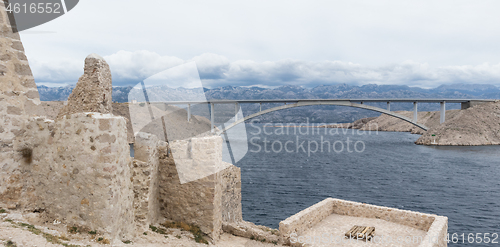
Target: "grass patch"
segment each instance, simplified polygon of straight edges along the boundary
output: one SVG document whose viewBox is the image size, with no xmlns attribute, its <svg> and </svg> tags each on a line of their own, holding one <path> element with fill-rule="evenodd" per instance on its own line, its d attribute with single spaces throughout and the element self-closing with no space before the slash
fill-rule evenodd
<svg viewBox="0 0 500 247">
<path fill-rule="evenodd" d="M 209 244 L 207 240 L 203 237 L 205 236 L 198 226 L 192 225 L 182 222 L 167 222 L 161 225 L 167 228 L 177 228 L 182 230 L 187 231 L 192 233 L 194 237 L 196 242 L 199 243 Z"/>
<path fill-rule="evenodd" d="M 87 232 L 91 235 L 96 235 L 97 233 L 97 231 L 95 230 Z"/>
<path fill-rule="evenodd" d="M 129 240 L 125 240 L 127 241 L 121 241 L 126 244 L 130 244 L 133 242 Z"/>
<path fill-rule="evenodd" d="M 0 209 L 0 213 L 6 213 L 7 211 L 5 209 L 1 208 Z"/>
<path fill-rule="evenodd" d="M 71 227 L 68 226 L 68 232 L 72 234 L 80 233 L 79 229 L 75 226 Z"/>
<path fill-rule="evenodd" d="M 17 245 L 13 242 L 10 240 L 7 241 L 5 246 L 8 247 L 17 247 Z"/>
<path fill-rule="evenodd" d="M 166 229 L 159 228 L 152 225 L 149 226 L 149 227 L 153 232 L 157 232 L 157 233 L 165 235 L 166 233 L 167 235 L 166 230 Z"/>
<path fill-rule="evenodd" d="M 101 237 L 100 236 L 97 240 L 97 241 L 102 243 L 103 244 L 110 244 L 110 241 L 108 239 Z"/>
</svg>

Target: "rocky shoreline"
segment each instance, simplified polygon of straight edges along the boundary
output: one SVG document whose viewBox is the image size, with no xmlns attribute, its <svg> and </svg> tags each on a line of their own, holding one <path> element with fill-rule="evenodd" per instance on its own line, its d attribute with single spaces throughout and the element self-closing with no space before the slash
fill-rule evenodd
<svg viewBox="0 0 500 247">
<path fill-rule="evenodd" d="M 492 103 L 487 103 L 479 105 L 463 110 L 452 110 L 446 111 L 446 121 L 440 125 L 440 112 L 418 112 L 418 123 L 422 124 L 428 127 L 428 132 L 409 123 L 393 117 L 383 114 L 378 117 L 360 119 L 350 123 L 327 125 L 321 127 L 334 128 L 342 128 L 378 131 L 403 132 L 408 132 L 423 135 L 414 143 L 420 145 L 461 146 L 500 145 L 500 100 Z M 396 113 L 412 118 L 414 112 L 408 111 L 400 111 Z"/>
</svg>

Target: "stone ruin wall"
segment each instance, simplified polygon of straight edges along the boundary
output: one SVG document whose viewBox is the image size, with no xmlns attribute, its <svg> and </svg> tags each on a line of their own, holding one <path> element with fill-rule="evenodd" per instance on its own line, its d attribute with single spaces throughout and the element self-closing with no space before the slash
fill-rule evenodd
<svg viewBox="0 0 500 247">
<path fill-rule="evenodd" d="M 178 221 L 196 225 L 215 242 L 221 235 L 223 222 L 237 222 L 241 220 L 241 180 L 240 169 L 221 161 L 222 139 L 214 136 L 207 139 L 191 139 L 200 144 L 197 148 L 190 150 L 188 155 L 219 169 L 212 175 L 187 183 L 180 184 L 179 175 L 168 144 L 150 135 L 138 135 L 135 145 L 135 159 L 130 158 L 125 119 L 108 114 L 111 110 L 111 74 L 106 62 L 97 55 L 90 55 L 85 62 L 84 74 L 80 78 L 76 88 L 56 121 L 43 118 L 38 92 L 18 33 L 13 33 L 2 0 L 0 8 L 0 104 L 0 207 L 40 212 L 40 216 L 48 222 L 56 220 L 66 224 L 97 231 L 112 240 L 125 239 L 133 232 L 136 224 L 146 229 L 149 224 L 161 223 L 165 220 Z M 88 93 L 89 88 L 93 88 L 92 95 Z"/>
<path fill-rule="evenodd" d="M 221 208 L 222 216 L 222 222 L 227 223 L 242 222 L 243 220 L 242 216 L 241 191 L 241 170 L 237 167 L 232 165 L 221 172 L 222 182 L 222 210 Z"/>
<path fill-rule="evenodd" d="M 132 170 L 135 196 L 134 200 L 135 220 L 145 230 L 150 224 L 163 223 L 167 221 L 182 222 L 198 226 L 202 232 L 208 235 L 215 243 L 222 233 L 222 225 L 226 222 L 238 222 L 243 221 L 241 207 L 241 175 L 240 168 L 227 163 L 218 165 L 226 168 L 218 172 L 197 180 L 185 183 L 180 182 L 178 162 L 172 150 L 186 149 L 185 157 L 198 157 L 202 154 L 216 154 L 214 155 L 204 155 L 206 164 L 222 163 L 222 138 L 218 136 L 203 137 L 167 143 L 160 140 L 154 135 L 139 132 L 136 136 L 136 141 L 134 145 L 134 166 Z M 191 145 L 187 148 L 186 142 L 204 143 L 208 145 Z"/>
<path fill-rule="evenodd" d="M 132 176 L 134 196 L 134 206 L 135 221 L 145 230 L 147 230 L 149 225 L 151 224 L 164 223 L 159 221 L 160 219 L 159 200 L 159 176 L 160 152 L 159 147 L 160 143 L 157 136 L 140 132 L 136 136 L 134 146 L 134 158 L 132 170 Z"/>
<path fill-rule="evenodd" d="M 233 222 L 242 221 L 241 200 L 241 178 L 240 169 L 228 163 L 222 164 L 222 138 L 218 136 L 195 138 L 186 141 L 174 141 L 169 144 L 159 140 L 156 136 L 144 133 L 139 133 L 136 137 L 134 168 L 134 191 L 136 195 L 134 203 L 136 222 L 140 222 L 143 228 L 147 228 L 148 224 L 161 223 L 167 221 L 182 222 L 198 226 L 200 230 L 209 236 L 215 243 L 222 233 L 222 226 L 224 222 L 229 221 Z M 198 157 L 202 154 L 213 154 L 209 160 L 204 161 L 209 164 L 220 163 L 219 166 L 228 167 L 215 173 L 197 180 L 181 184 L 177 159 L 174 160 L 173 150 L 185 149 L 187 157 Z M 190 145 L 191 149 L 186 149 L 186 142 L 204 143 L 209 145 Z"/>
<path fill-rule="evenodd" d="M 19 168 L 21 156 L 14 149 L 12 142 L 15 137 L 23 133 L 24 126 L 29 116 L 35 113 L 40 114 L 39 110 L 40 100 L 34 79 L 20 38 L 19 33 L 13 33 L 5 7 L 3 0 L 1 0 L 0 5 L 0 115 L 0 197 L 4 199 L 0 202 L 4 207 L 13 208 L 17 208 L 22 189 L 21 180 L 21 174 Z"/>
<path fill-rule="evenodd" d="M 24 183 L 23 196 L 22 201 L 23 209 L 30 212 L 37 211 L 41 212 L 40 216 L 49 222 L 56 220 L 72 226 L 77 226 L 84 229 L 95 230 L 111 239 L 126 239 L 133 231 L 133 213 L 132 205 L 134 197 L 132 187 L 130 170 L 131 162 L 126 131 L 126 123 L 124 118 L 101 113 L 76 113 L 65 117 L 55 122 L 41 118 L 31 118 L 26 127 L 26 131 L 21 138 L 17 138 L 14 144 L 16 149 L 25 150 L 31 150 L 31 156 L 23 159 L 21 164 Z"/>
</svg>

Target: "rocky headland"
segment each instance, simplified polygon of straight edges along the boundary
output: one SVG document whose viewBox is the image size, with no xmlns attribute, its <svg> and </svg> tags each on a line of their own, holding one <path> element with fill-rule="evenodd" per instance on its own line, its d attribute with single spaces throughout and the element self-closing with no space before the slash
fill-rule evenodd
<svg viewBox="0 0 500 247">
<path fill-rule="evenodd" d="M 428 127 L 428 132 L 409 123 L 385 114 L 374 118 L 363 118 L 350 123 L 327 125 L 324 127 L 333 128 L 346 128 L 364 130 L 370 130 L 400 132 L 408 132 L 422 135 L 415 143 L 421 145 L 441 145 L 464 146 L 491 145 L 500 145 L 500 100 L 492 103 L 485 103 L 463 110 L 450 110 L 446 111 L 446 121 L 440 125 L 440 112 L 436 111 L 432 112 L 418 112 L 418 122 Z M 413 118 L 413 112 L 409 111 L 400 111 L 395 113 L 397 113 L 405 116 L 409 118 Z"/>
</svg>

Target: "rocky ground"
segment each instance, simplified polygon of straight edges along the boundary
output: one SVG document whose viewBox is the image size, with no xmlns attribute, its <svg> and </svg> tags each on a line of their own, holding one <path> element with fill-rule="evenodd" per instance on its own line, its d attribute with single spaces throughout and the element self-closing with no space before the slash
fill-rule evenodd
<svg viewBox="0 0 500 247">
<path fill-rule="evenodd" d="M 120 246 L 120 247 L 133 246 L 156 247 L 170 246 L 173 247 L 201 247 L 205 246 L 228 247 L 261 247 L 282 246 L 269 243 L 265 243 L 224 233 L 216 244 L 208 243 L 197 243 L 194 236 L 191 232 L 175 228 L 164 228 L 165 232 L 154 230 L 154 227 L 147 230 L 138 230 L 136 234 L 128 240 L 112 242 L 102 237 L 97 233 L 84 231 L 72 228 L 58 222 L 43 223 L 37 213 L 22 214 L 15 211 L 0 209 L 0 229 L 0 246 L 11 247 L 60 247 L 58 246 L 75 247 Z M 135 229 L 141 229 L 140 226 Z"/>
<path fill-rule="evenodd" d="M 431 128 L 420 137 L 416 142 L 416 144 L 427 145 L 462 145 L 466 146 L 485 145 L 500 145 L 500 102 L 493 103 L 487 103 L 475 106 L 474 107 L 459 111 L 455 114 L 447 117 L 445 123 Z"/>
<path fill-rule="evenodd" d="M 440 112 L 418 112 L 418 122 L 428 127 L 429 131 L 425 131 L 409 123 L 393 117 L 384 114 L 375 118 L 366 118 L 360 119 L 352 123 L 329 125 L 325 127 L 334 128 L 351 128 L 363 130 L 393 131 L 396 132 L 409 132 L 422 135 L 415 143 L 422 145 L 463 145 L 467 146 L 480 145 L 500 145 L 500 102 L 487 103 L 479 105 L 463 110 L 450 110 L 446 111 L 446 121 L 440 125 Z M 395 112 L 409 118 L 413 118 L 413 112 L 409 111 Z"/>
</svg>

